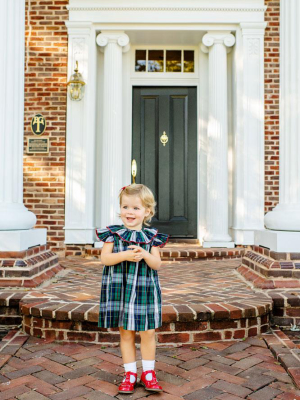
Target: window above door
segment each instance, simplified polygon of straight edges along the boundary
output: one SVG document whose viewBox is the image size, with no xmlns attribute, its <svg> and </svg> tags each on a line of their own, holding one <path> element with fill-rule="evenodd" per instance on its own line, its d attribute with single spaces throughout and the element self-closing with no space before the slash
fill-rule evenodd
<svg viewBox="0 0 300 400">
<path fill-rule="evenodd" d="M 147 78 L 162 76 L 166 77 L 168 76 L 174 78 L 178 77 L 182 78 L 184 77 L 188 78 L 195 77 L 197 70 L 197 65 L 198 49 L 193 46 L 150 46 L 152 47 L 144 46 L 133 47 L 132 73 L 131 74 L 137 77 L 140 76 L 149 77 Z"/>
</svg>

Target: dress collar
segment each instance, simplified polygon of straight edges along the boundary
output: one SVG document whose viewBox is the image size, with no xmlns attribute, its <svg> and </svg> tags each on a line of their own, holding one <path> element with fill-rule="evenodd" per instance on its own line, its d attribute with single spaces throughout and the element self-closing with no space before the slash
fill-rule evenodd
<svg viewBox="0 0 300 400">
<path fill-rule="evenodd" d="M 146 244 L 150 243 L 157 234 L 158 230 L 159 229 L 153 228 L 144 228 L 141 230 L 131 230 L 127 228 L 123 225 L 111 225 L 106 227 L 111 233 L 116 234 L 124 241 L 129 242 L 139 243 Z"/>
</svg>

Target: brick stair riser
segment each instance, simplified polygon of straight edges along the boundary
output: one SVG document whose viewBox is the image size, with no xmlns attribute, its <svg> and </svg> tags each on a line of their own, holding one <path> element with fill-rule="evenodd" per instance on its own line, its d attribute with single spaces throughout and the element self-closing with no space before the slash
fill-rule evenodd
<svg viewBox="0 0 300 400">
<path fill-rule="evenodd" d="M 161 259 L 164 261 L 191 261 L 196 259 L 199 260 L 214 260 L 231 259 L 242 258 L 243 254 L 244 254 L 244 250 L 239 250 L 233 251 L 231 250 L 227 252 L 225 251 L 210 250 L 206 251 L 204 250 L 192 251 L 194 250 L 188 251 L 184 250 L 180 251 L 176 251 L 172 250 L 168 251 L 164 251 L 160 250 Z M 87 249 L 84 257 L 92 257 L 100 260 L 101 254 L 101 249 Z"/>
<path fill-rule="evenodd" d="M 58 265 L 58 258 L 55 254 L 55 256 L 51 257 L 51 259 L 48 259 L 47 262 L 42 262 L 38 265 L 33 267 L 26 267 L 22 268 L 18 267 L 8 268 L 0 268 L 0 273 L 1 275 L 0 282 L 5 278 L 11 279 L 14 278 L 28 277 L 32 278 L 34 276 L 38 276 L 41 272 L 54 266 Z"/>
<path fill-rule="evenodd" d="M 0 278 L 0 288 L 21 287 L 27 287 L 32 288 L 36 287 L 40 285 L 54 276 L 60 271 L 64 269 L 56 262 L 54 265 L 43 272 L 43 271 L 36 275 L 30 278 L 26 279 L 25 278 L 19 279 L 21 278 L 17 279 Z"/>
<path fill-rule="evenodd" d="M 274 289 L 279 288 L 277 289 L 288 288 L 300 288 L 300 280 L 293 278 L 267 278 L 243 264 L 236 269 L 244 278 L 252 283 L 254 287 L 262 289 Z"/>
<path fill-rule="evenodd" d="M 255 336 L 269 330 L 269 315 L 267 314 L 261 317 L 238 320 L 219 321 L 179 322 L 164 323 L 161 327 L 156 330 L 156 339 L 158 345 L 180 345 L 186 343 L 195 343 L 205 341 L 239 340 L 245 337 Z M 83 321 L 59 321 L 25 315 L 23 318 L 23 329 L 27 334 L 37 337 L 54 339 L 60 341 L 67 341 L 90 342 L 108 344 L 119 344 L 119 332 L 118 328 L 110 328 L 108 329 L 98 328 L 97 321 L 93 322 Z M 139 336 L 137 336 L 137 342 L 140 343 Z"/>
<path fill-rule="evenodd" d="M 14 327 L 16 327 L 22 324 L 22 316 L 21 316 L 19 311 L 19 307 L 15 307 L 11 306 L 11 307 L 4 306 L 0 306 L 0 326 L 12 329 Z"/>
<path fill-rule="evenodd" d="M 298 263 L 292 263 L 293 266 L 295 265 L 296 267 L 290 267 L 274 268 L 274 264 L 269 268 L 263 265 L 262 265 L 252 262 L 252 260 L 246 257 L 242 257 L 242 265 L 243 265 L 257 272 L 261 275 L 268 278 L 268 277 L 275 278 L 281 277 L 286 278 L 299 279 L 300 277 L 300 267 L 299 269 L 300 264 Z M 279 265 L 278 261 L 273 263 L 275 263 Z"/>
</svg>

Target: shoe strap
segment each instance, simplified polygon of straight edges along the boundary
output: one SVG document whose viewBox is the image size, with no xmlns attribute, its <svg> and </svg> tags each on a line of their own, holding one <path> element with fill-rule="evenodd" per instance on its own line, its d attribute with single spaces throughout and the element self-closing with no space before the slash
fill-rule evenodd
<svg viewBox="0 0 300 400">
<path fill-rule="evenodd" d="M 124 372 L 124 376 L 125 374 L 127 378 L 127 375 L 129 378 L 129 375 L 134 375 L 132 376 L 137 377 L 137 373 L 135 373 L 131 371 L 126 371 L 128 372 Z"/>
<path fill-rule="evenodd" d="M 155 380 L 156 383 L 157 381 L 155 370 L 148 370 L 143 372 L 145 376 L 149 373 L 153 374 L 152 375 L 152 380 Z"/>
</svg>

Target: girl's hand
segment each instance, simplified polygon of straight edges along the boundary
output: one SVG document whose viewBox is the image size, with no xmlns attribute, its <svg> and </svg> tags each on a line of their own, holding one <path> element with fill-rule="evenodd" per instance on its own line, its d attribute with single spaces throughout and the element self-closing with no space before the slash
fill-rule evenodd
<svg viewBox="0 0 300 400">
<path fill-rule="evenodd" d="M 131 250 L 127 249 L 129 250 L 124 251 L 125 255 L 125 260 L 127 261 L 131 261 L 136 262 L 137 260 L 136 258 L 138 254 L 138 249 L 132 249 L 134 250 L 129 249 Z M 130 247 L 129 245 L 128 247 Z M 136 245 L 135 247 L 137 247 Z"/>
<path fill-rule="evenodd" d="M 142 248 L 138 246 L 134 245 L 131 245 L 127 247 L 133 249 L 134 254 L 134 258 L 135 259 L 131 260 L 137 262 L 141 260 L 147 256 L 148 252 Z"/>
</svg>

